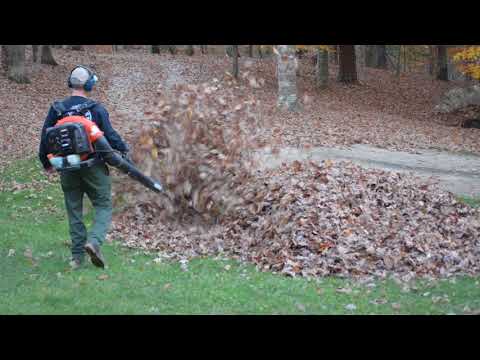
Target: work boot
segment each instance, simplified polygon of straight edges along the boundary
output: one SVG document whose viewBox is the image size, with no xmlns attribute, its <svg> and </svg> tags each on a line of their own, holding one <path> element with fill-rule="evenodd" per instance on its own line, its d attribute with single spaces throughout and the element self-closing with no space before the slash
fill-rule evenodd
<svg viewBox="0 0 480 360">
<path fill-rule="evenodd" d="M 104 259 L 99 246 L 96 244 L 88 243 L 85 245 L 85 249 L 87 253 L 90 257 L 93 264 L 98 267 L 104 268 Z"/>
<path fill-rule="evenodd" d="M 77 258 L 72 258 L 70 262 L 69 263 L 71 270 L 75 271 L 76 270 L 80 269 L 83 265 L 83 261 Z"/>
</svg>

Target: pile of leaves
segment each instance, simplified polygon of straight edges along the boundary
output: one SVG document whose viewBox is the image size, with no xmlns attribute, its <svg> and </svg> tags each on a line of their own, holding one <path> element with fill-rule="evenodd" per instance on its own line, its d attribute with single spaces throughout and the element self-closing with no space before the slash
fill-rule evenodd
<svg viewBox="0 0 480 360">
<path fill-rule="evenodd" d="M 168 196 L 155 196 L 134 182 L 124 182 L 120 192 L 129 196 L 129 209 L 117 217 L 111 237 L 123 239 L 127 246 L 159 251 L 164 256 L 186 261 L 190 257 L 222 254 L 254 263 L 261 269 L 294 276 L 396 276 L 405 281 L 417 276 L 448 276 L 454 274 L 472 274 L 480 271 L 480 212 L 458 202 L 453 195 L 440 189 L 433 183 L 426 183 L 410 175 L 363 168 L 348 162 L 294 162 L 273 170 L 256 171 L 251 151 L 262 145 L 258 140 L 261 134 L 257 103 L 249 88 L 258 86 L 258 81 L 247 74 L 240 83 L 225 79 L 199 85 L 178 85 L 169 93 L 158 93 L 156 105 L 146 113 L 145 126 L 140 132 L 134 151 L 134 159 L 147 174 L 162 181 Z"/>
<path fill-rule="evenodd" d="M 238 188 L 237 193 L 242 195 L 247 204 L 236 213 L 221 215 L 218 224 L 205 228 L 158 221 L 157 210 L 146 204 L 138 205 L 135 211 L 124 213 L 116 223 L 112 236 L 123 239 L 127 246 L 159 251 L 169 257 L 180 259 L 197 256 L 225 254 L 238 259 L 255 263 L 261 269 L 296 276 L 394 276 L 405 281 L 418 277 L 442 277 L 457 274 L 475 274 L 480 270 L 480 211 L 457 201 L 453 195 L 438 188 L 435 183 L 424 183 L 410 175 L 371 169 L 364 169 L 351 163 L 326 161 L 321 163 L 309 162 L 295 162 L 277 169 L 264 172 Z"/>
<path fill-rule="evenodd" d="M 142 123 L 148 124 L 141 129 L 135 142 L 133 159 L 146 174 L 160 180 L 166 189 L 166 196 L 158 196 L 153 202 L 160 208 L 165 210 L 165 217 L 179 220 L 197 215 L 206 221 L 215 221 L 220 214 L 227 214 L 242 205 L 242 199 L 236 192 L 237 188 L 249 180 L 250 170 L 253 166 L 253 150 L 259 146 L 258 134 L 261 127 L 257 109 L 257 102 L 248 90 L 249 86 L 258 86 L 257 81 L 246 74 L 241 84 L 230 77 L 197 85 L 177 85 L 169 92 L 158 92 L 156 97 L 157 101 L 146 113 Z M 151 201 L 152 196 L 137 184 L 127 181 L 120 192 L 133 194 L 132 202 Z"/>
</svg>

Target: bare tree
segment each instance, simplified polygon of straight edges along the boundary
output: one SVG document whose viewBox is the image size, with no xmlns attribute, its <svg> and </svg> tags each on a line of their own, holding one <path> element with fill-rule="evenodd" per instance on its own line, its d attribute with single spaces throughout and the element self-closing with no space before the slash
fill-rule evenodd
<svg viewBox="0 0 480 360">
<path fill-rule="evenodd" d="M 158 45 L 151 45 L 151 53 L 154 54 L 160 54 L 160 46 Z"/>
<path fill-rule="evenodd" d="M 193 56 L 194 54 L 194 46 L 192 45 L 187 45 L 186 54 L 189 56 Z"/>
<path fill-rule="evenodd" d="M 233 45 L 226 45 L 225 47 L 225 51 L 228 57 L 233 57 Z"/>
<path fill-rule="evenodd" d="M 2 45 L 1 48 L 2 51 L 1 56 L 1 65 L 4 70 L 7 71 L 8 67 L 8 58 L 7 49 L 6 45 Z"/>
<path fill-rule="evenodd" d="M 357 73 L 356 64 L 355 49 L 354 45 L 339 45 L 339 64 L 338 81 L 345 83 L 357 83 Z"/>
<path fill-rule="evenodd" d="M 297 80 L 296 73 L 298 65 L 295 52 L 295 46 L 291 45 L 278 45 L 276 53 L 277 57 L 277 73 L 279 90 L 278 88 L 278 105 L 280 108 L 287 109 L 291 111 L 295 111 L 299 109 L 299 106 L 297 98 Z"/>
<path fill-rule="evenodd" d="M 38 60 L 38 55 L 39 45 L 32 45 L 32 59 L 35 64 Z"/>
<path fill-rule="evenodd" d="M 316 83 L 317 87 L 321 89 L 327 87 L 328 83 L 329 69 L 329 54 L 327 50 L 319 48 L 317 49 L 316 72 Z"/>
<path fill-rule="evenodd" d="M 232 49 L 233 63 L 233 76 L 236 78 L 238 78 L 239 70 L 239 61 L 238 63 L 239 54 L 238 45 L 231 45 Z"/>
<path fill-rule="evenodd" d="M 401 72 L 401 57 L 402 45 L 398 45 L 397 63 L 396 68 L 396 76 L 399 77 Z"/>
<path fill-rule="evenodd" d="M 436 76 L 437 80 L 449 81 L 448 70 L 447 47 L 447 45 L 437 45 L 437 69 Z"/>
<path fill-rule="evenodd" d="M 364 45 L 355 45 L 355 52 L 357 71 L 357 79 L 360 80 L 364 80 L 365 76 L 365 66 L 366 46 Z"/>
<path fill-rule="evenodd" d="M 51 48 L 49 45 L 42 45 L 41 48 L 41 64 L 45 64 L 55 66 L 59 65 L 58 64 L 55 60 L 52 53 Z"/>
<path fill-rule="evenodd" d="M 430 45 L 428 46 L 429 50 L 429 62 L 428 66 L 429 74 L 433 77 L 436 71 L 435 72 L 436 68 L 436 47 L 432 45 Z"/>
<path fill-rule="evenodd" d="M 366 66 L 382 69 L 387 69 L 387 60 L 386 45 L 366 45 Z"/>
<path fill-rule="evenodd" d="M 25 68 L 25 45 L 4 45 L 4 50 L 6 50 L 6 54 L 7 76 L 9 79 L 18 83 L 29 83 L 30 81 L 26 75 Z"/>
<path fill-rule="evenodd" d="M 200 45 L 201 52 L 202 54 L 206 54 L 207 52 L 207 45 Z"/>
<path fill-rule="evenodd" d="M 382 69 L 386 69 L 387 67 L 387 54 L 386 45 L 377 45 L 375 46 L 376 52 L 376 67 Z"/>
<path fill-rule="evenodd" d="M 339 63 L 339 49 L 340 45 L 332 45 L 332 46 L 334 49 L 335 50 L 330 53 L 330 57 L 329 61 L 336 65 L 340 64 Z"/>
</svg>

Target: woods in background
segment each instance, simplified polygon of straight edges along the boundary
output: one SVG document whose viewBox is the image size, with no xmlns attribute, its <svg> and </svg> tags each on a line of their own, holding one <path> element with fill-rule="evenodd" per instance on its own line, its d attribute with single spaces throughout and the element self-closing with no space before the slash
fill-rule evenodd
<svg viewBox="0 0 480 360">
<path fill-rule="evenodd" d="M 239 60 L 240 56 L 255 57 L 266 59 L 274 55 L 277 63 L 278 91 L 278 105 L 291 110 L 298 110 L 296 79 L 300 72 L 298 60 L 311 55 L 315 67 L 315 83 L 319 90 L 328 87 L 330 70 L 335 67 L 336 81 L 346 84 L 361 84 L 364 79 L 365 67 L 394 72 L 399 78 L 402 73 L 423 71 L 434 79 L 442 81 L 480 79 L 479 61 L 480 55 L 479 47 L 447 45 L 225 45 L 223 50 L 225 55 L 232 59 L 231 75 L 237 79 L 241 71 Z M 52 66 L 58 65 L 51 48 L 60 48 L 78 51 L 96 51 L 102 46 L 102 52 L 116 53 L 133 49 L 143 49 L 153 54 L 161 54 L 167 52 L 173 56 L 181 53 L 190 56 L 212 52 L 220 46 L 212 46 L 208 49 L 207 45 L 153 45 L 147 46 L 118 45 L 31 45 L 32 62 Z M 26 63 L 26 52 L 28 45 L 1 45 L 1 63 L 7 77 L 12 81 L 18 83 L 30 83 Z"/>
</svg>

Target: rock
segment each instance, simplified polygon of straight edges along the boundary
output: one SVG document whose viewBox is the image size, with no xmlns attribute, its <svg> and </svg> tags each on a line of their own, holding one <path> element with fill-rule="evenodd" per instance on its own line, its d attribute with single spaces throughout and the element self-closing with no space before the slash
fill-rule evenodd
<svg viewBox="0 0 480 360">
<path fill-rule="evenodd" d="M 441 101 L 434 109 L 436 112 L 443 113 L 450 113 L 472 105 L 480 105 L 480 85 L 474 85 L 469 87 L 463 88 L 456 88 L 451 90 L 446 93 Z"/>
</svg>

